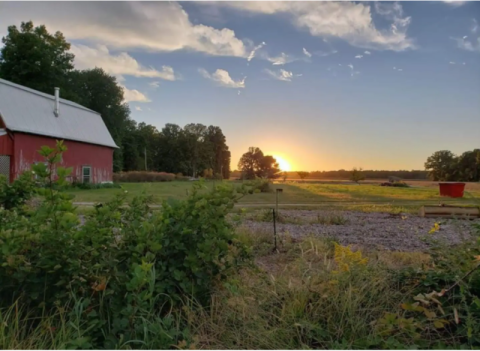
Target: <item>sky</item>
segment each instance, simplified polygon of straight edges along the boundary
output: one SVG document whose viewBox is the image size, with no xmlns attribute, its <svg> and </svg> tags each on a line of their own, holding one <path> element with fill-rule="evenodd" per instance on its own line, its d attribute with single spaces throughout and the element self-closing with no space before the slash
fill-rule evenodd
<svg viewBox="0 0 480 351">
<path fill-rule="evenodd" d="M 0 37 L 6 34 L 7 26 L 30 20 L 36 25 L 45 24 L 50 32 L 61 31 L 72 45 L 76 69 L 100 67 L 117 78 L 124 89 L 133 119 L 156 126 L 159 130 L 167 123 L 179 124 L 198 123 L 221 126 L 232 154 L 232 169 L 236 168 L 239 158 L 251 146 L 260 147 L 264 152 L 281 158 L 284 169 L 313 171 L 360 167 L 367 169 L 422 169 L 426 158 L 436 151 L 447 149 L 457 154 L 480 147 L 480 2 L 353 2 L 4 2 L 0 2 Z"/>
</svg>

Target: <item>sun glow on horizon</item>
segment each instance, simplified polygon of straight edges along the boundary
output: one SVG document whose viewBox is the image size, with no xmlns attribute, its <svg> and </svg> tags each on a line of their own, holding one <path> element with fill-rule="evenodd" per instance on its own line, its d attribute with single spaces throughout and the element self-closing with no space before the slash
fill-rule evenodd
<svg viewBox="0 0 480 351">
<path fill-rule="evenodd" d="M 291 171 L 291 166 L 289 162 L 284 158 L 276 155 L 272 156 L 274 157 L 279 165 L 280 170 L 283 171 Z"/>
</svg>

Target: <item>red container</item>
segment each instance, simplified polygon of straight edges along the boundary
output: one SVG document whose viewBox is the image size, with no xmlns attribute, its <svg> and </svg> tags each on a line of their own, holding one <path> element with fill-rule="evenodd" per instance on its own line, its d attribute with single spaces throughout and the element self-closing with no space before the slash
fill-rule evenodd
<svg viewBox="0 0 480 351">
<path fill-rule="evenodd" d="M 445 196 L 455 198 L 462 198 L 464 194 L 465 183 L 459 183 L 450 182 L 446 183 L 439 183 L 440 191 L 440 196 Z"/>
</svg>

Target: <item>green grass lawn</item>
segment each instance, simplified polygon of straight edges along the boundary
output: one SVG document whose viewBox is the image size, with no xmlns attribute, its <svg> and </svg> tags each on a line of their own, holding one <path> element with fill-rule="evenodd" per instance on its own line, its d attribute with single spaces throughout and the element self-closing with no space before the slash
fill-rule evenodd
<svg viewBox="0 0 480 351">
<path fill-rule="evenodd" d="M 480 192 L 472 192 L 465 194 L 464 198 L 455 200 L 441 197 L 437 188 L 426 187 L 404 188 L 383 187 L 369 184 L 360 185 L 326 184 L 292 183 L 274 183 L 273 188 L 282 188 L 283 192 L 279 196 L 280 203 L 287 204 L 307 204 L 360 203 L 364 202 L 393 203 L 405 204 L 426 202 L 430 203 L 441 202 L 471 203 L 480 200 Z M 75 202 L 106 202 L 117 194 L 127 190 L 129 198 L 145 193 L 153 196 L 155 203 L 159 203 L 168 198 L 184 199 L 193 186 L 191 182 L 173 181 L 175 182 L 149 183 L 123 183 L 121 189 L 70 190 Z M 275 202 L 275 192 L 247 195 L 241 199 L 239 203 L 252 204 L 271 204 Z M 207 182 L 204 187 L 213 188 L 213 182 Z M 240 181 L 234 183 L 241 185 Z"/>
</svg>

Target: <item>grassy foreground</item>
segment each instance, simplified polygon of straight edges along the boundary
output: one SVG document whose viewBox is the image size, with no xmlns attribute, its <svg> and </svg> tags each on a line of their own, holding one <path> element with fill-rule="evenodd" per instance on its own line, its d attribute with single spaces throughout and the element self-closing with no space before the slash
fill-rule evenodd
<svg viewBox="0 0 480 351">
<path fill-rule="evenodd" d="M 422 253 L 382 252 L 354 252 L 331 241 L 308 238 L 301 241 L 283 240 L 277 252 L 272 252 L 272 234 L 246 231 L 239 228 L 237 232 L 239 240 L 250 247 L 255 258 L 253 263 L 214 288 L 210 303 L 203 307 L 192 299 L 185 298 L 181 309 L 171 309 L 169 314 L 160 317 L 153 311 L 145 311 L 143 329 L 134 345 L 127 343 L 115 345 L 119 349 L 151 348 L 196 349 L 368 349 L 374 348 L 393 349 L 428 348 L 435 349 L 475 347 L 475 337 L 468 337 L 468 328 L 479 328 L 478 321 L 468 321 L 469 316 L 461 314 L 462 323 L 455 325 L 455 311 L 444 305 L 439 311 L 434 301 L 419 302 L 417 293 L 422 290 L 420 280 L 406 273 L 435 268 L 431 256 Z M 82 315 L 89 312 L 83 310 L 81 301 L 72 301 L 73 313 L 67 314 L 62 306 L 51 312 L 46 311 L 44 317 L 32 324 L 28 313 L 17 304 L 0 313 L 0 349 L 62 349 L 67 345 L 80 348 L 88 348 L 88 339 L 82 336 L 87 332 L 88 324 L 81 324 Z M 410 306 L 417 306 L 419 310 L 412 310 Z M 434 290 L 432 285 L 426 291 Z"/>
<path fill-rule="evenodd" d="M 284 189 L 279 198 L 281 204 L 320 204 L 355 203 L 368 202 L 408 204 L 422 202 L 449 202 L 453 200 L 440 197 L 438 188 L 426 187 L 398 188 L 384 187 L 374 184 L 351 185 L 347 184 L 320 184 L 288 182 L 272 184 L 272 189 L 280 188 Z M 153 196 L 155 204 L 169 198 L 185 199 L 193 186 L 192 182 L 178 181 L 171 182 L 151 183 L 121 183 L 123 189 L 70 190 L 69 194 L 74 195 L 74 202 L 105 202 L 111 200 L 115 195 L 124 191 L 128 191 L 128 199 L 140 195 L 144 192 Z M 248 195 L 240 200 L 240 204 L 271 204 L 275 202 L 275 192 Z M 466 194 L 464 198 L 455 200 L 456 203 L 468 203 L 472 201 L 472 197 L 480 199 L 480 191 L 473 191 Z M 207 182 L 205 188 L 213 188 L 215 182 Z M 242 182 L 231 182 L 238 185 Z"/>
</svg>

